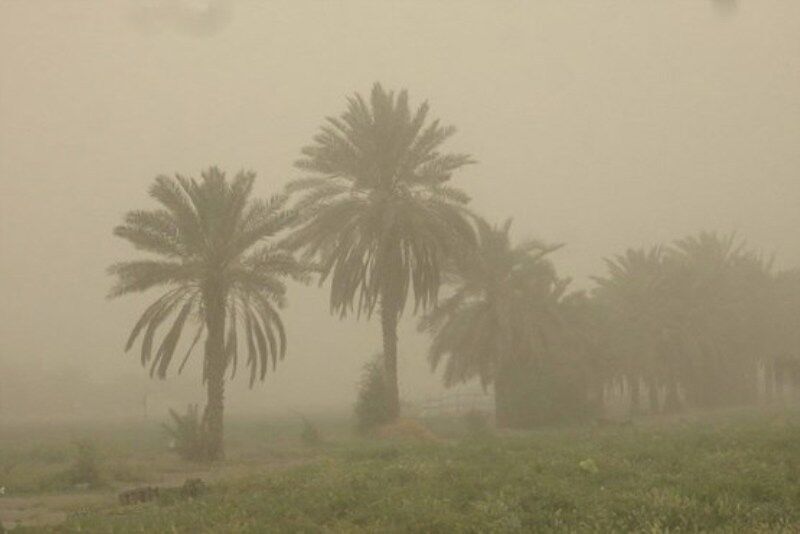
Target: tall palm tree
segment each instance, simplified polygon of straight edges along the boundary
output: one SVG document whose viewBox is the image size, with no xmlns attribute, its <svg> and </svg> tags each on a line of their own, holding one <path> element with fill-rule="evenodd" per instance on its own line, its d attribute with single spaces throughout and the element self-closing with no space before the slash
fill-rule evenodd
<svg viewBox="0 0 800 534">
<path fill-rule="evenodd" d="M 519 372 L 520 367 L 546 351 L 548 342 L 556 337 L 555 331 L 559 326 L 557 307 L 568 281 L 558 279 L 554 267 L 546 256 L 561 246 L 547 246 L 538 241 L 528 241 L 512 247 L 509 236 L 511 219 L 499 227 L 493 227 L 480 220 L 478 224 L 478 245 L 474 251 L 463 255 L 455 264 L 452 273 L 453 290 L 450 296 L 423 318 L 419 329 L 433 334 L 433 340 L 429 354 L 429 360 L 434 371 L 445 359 L 443 379 L 447 387 L 478 377 L 484 387 L 494 384 L 497 425 L 506 426 L 512 416 L 509 396 L 515 374 Z"/>
<path fill-rule="evenodd" d="M 312 144 L 302 149 L 303 157 L 296 162 L 296 167 L 311 174 L 290 184 L 288 191 L 302 194 L 295 207 L 304 219 L 289 241 L 292 246 L 304 249 L 304 258 L 316 260 L 321 273 L 321 283 L 330 278 L 330 310 L 342 317 L 352 312 L 369 317 L 379 306 L 382 330 L 386 385 L 391 419 L 399 415 L 399 394 L 397 372 L 397 324 L 411 291 L 414 301 L 414 311 L 426 308 L 437 300 L 443 263 L 456 252 L 472 243 L 475 237 L 464 207 L 469 199 L 464 193 L 447 185 L 453 172 L 474 161 L 467 155 L 440 153 L 440 146 L 455 133 L 454 127 L 444 127 L 436 120 L 428 122 L 429 105 L 424 103 L 412 113 L 405 90 L 396 95 L 375 83 L 368 103 L 359 93 L 349 98 L 347 110 L 337 118 L 329 117 Z"/>
<path fill-rule="evenodd" d="M 293 213 L 284 209 L 286 197 L 276 196 L 267 201 L 250 200 L 255 174 L 241 171 L 230 182 L 218 168 L 211 167 L 197 180 L 178 175 L 174 178 L 158 176 L 148 192 L 162 207 L 153 210 L 129 212 L 113 233 L 156 258 L 121 262 L 111 266 L 108 271 L 117 278 L 109 296 L 114 297 L 160 287 L 165 292 L 146 309 L 133 328 L 125 347 L 128 351 L 141 335 L 141 363 L 150 366 L 150 375 L 165 378 L 185 327 L 192 321 L 198 325 L 179 368 L 181 372 L 198 340 L 205 334 L 205 346 L 202 379 L 207 388 L 207 404 L 203 415 L 205 459 L 214 460 L 223 457 L 223 412 L 224 380 L 227 369 L 235 376 L 241 334 L 246 345 L 251 388 L 256 379 L 264 380 L 271 362 L 273 369 L 286 352 L 286 334 L 278 311 L 285 303 L 286 288 L 283 277 L 305 280 L 305 271 L 288 251 L 263 241 L 287 227 L 293 220 Z M 160 325 L 168 325 L 160 343 L 153 344 Z"/>
</svg>

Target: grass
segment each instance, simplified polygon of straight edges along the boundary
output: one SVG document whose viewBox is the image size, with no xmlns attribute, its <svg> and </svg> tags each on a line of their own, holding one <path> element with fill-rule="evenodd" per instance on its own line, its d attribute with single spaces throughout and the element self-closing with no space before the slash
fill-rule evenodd
<svg viewBox="0 0 800 534">
<path fill-rule="evenodd" d="M 445 444 L 386 443 L 346 438 L 344 433 L 313 455 L 306 456 L 307 464 L 281 471 L 219 480 L 200 498 L 159 505 L 154 503 L 129 507 L 111 506 L 73 515 L 53 532 L 454 532 L 608 531 L 669 532 L 679 531 L 800 532 L 800 419 L 795 413 L 765 416 L 716 417 L 707 421 L 661 423 L 647 422 L 620 428 L 573 428 L 475 438 L 448 423 L 434 429 L 452 438 Z M 241 428 L 238 447 L 265 430 L 253 425 Z M 294 445 L 287 439 L 288 449 L 298 449 L 300 428 L 292 428 Z M 272 448 L 280 441 L 272 425 Z M 235 428 L 231 441 L 237 443 Z"/>
</svg>

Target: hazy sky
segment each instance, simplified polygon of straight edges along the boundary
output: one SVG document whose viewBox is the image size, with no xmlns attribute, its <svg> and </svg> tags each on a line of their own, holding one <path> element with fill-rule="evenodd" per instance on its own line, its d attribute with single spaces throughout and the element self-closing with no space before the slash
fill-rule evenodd
<svg viewBox="0 0 800 534">
<path fill-rule="evenodd" d="M 213 163 L 233 172 L 244 167 L 258 172 L 257 194 L 269 195 L 298 174 L 291 164 L 326 115 L 339 114 L 352 91 L 367 92 L 374 81 L 409 89 L 413 103 L 429 99 L 434 115 L 459 127 L 450 148 L 471 153 L 480 161 L 454 178 L 474 199 L 474 206 L 495 221 L 514 216 L 514 235 L 567 243 L 556 255 L 560 271 L 585 286 L 587 275 L 602 271 L 602 257 L 636 246 L 669 240 L 703 228 L 734 232 L 777 255 L 781 266 L 800 263 L 800 1 L 740 0 L 738 9 L 719 9 L 725 2 L 693 0 L 613 1 L 273 1 L 269 2 L 0 0 L 0 371 L 14 365 L 86 368 L 96 379 L 141 371 L 135 355 L 123 356 L 121 347 L 135 318 L 152 295 L 111 301 L 103 299 L 111 281 L 104 272 L 109 263 L 132 256 L 129 245 L 112 237 L 111 230 L 126 210 L 152 206 L 145 191 L 157 173 L 194 173 Z M 291 352 L 276 374 L 253 392 L 242 392 L 244 380 L 230 396 L 232 404 L 258 403 L 277 409 L 300 405 L 312 391 L 315 403 L 350 404 L 361 363 L 380 346 L 378 325 L 329 317 L 325 289 L 292 287 L 286 318 Z M 426 343 L 409 321 L 401 335 L 401 391 L 410 398 L 433 391 L 438 381 L 427 372 Z M 196 364 L 182 380 L 200 383 Z"/>
</svg>

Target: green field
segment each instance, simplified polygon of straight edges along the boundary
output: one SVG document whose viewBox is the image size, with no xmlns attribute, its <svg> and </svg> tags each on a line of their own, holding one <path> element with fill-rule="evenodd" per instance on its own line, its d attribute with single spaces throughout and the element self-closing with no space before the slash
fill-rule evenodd
<svg viewBox="0 0 800 534">
<path fill-rule="evenodd" d="M 508 434 L 470 434 L 460 420 L 426 422 L 443 439 L 438 443 L 354 438 L 346 421 L 322 421 L 319 426 L 327 441 L 316 447 L 302 444 L 297 421 L 234 421 L 228 426 L 228 460 L 211 468 L 179 462 L 163 449 L 162 437 L 155 424 L 135 428 L 109 425 L 83 428 L 28 429 L 0 442 L 0 467 L 7 493 L 0 501 L 18 494 L 31 500 L 80 496 L 60 509 L 64 523 L 22 527 L 19 531 L 94 532 L 386 532 L 675 531 L 800 532 L 800 415 L 795 412 L 752 413 L 637 421 L 632 424 L 577 427 Z M 59 485 L 60 475 L 69 465 L 70 440 L 80 435 L 94 435 L 101 458 L 102 483 L 96 488 L 80 490 Z M 121 506 L 113 500 L 116 490 L 138 484 L 174 485 L 189 476 L 203 477 L 210 485 L 203 497 Z"/>
</svg>

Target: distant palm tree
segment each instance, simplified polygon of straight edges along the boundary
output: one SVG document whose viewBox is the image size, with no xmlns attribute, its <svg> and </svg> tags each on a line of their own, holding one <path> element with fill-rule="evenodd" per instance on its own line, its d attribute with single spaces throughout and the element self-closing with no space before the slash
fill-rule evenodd
<svg viewBox="0 0 800 534">
<path fill-rule="evenodd" d="M 694 342 L 693 369 L 686 381 L 687 391 L 692 402 L 699 406 L 706 406 L 753 401 L 757 398 L 757 382 L 758 362 L 768 350 L 769 340 L 763 320 L 773 306 L 766 298 L 773 283 L 772 261 L 751 250 L 733 234 L 723 235 L 712 232 L 701 232 L 676 241 L 672 250 L 672 260 L 677 267 L 681 301 L 686 317 L 686 323 L 691 325 Z"/>
<path fill-rule="evenodd" d="M 464 207 L 469 198 L 462 192 L 446 185 L 454 171 L 473 162 L 468 155 L 439 153 L 439 148 L 456 130 L 452 127 L 442 127 L 438 120 L 426 124 L 429 108 L 426 102 L 412 113 L 405 90 L 396 95 L 375 84 L 368 104 L 358 93 L 350 98 L 347 110 L 338 118 L 329 117 L 312 145 L 305 147 L 296 167 L 312 174 L 290 184 L 288 191 L 304 193 L 295 206 L 303 218 L 302 224 L 289 240 L 292 246 L 305 249 L 305 258 L 317 260 L 321 274 L 321 283 L 331 278 L 330 310 L 344 317 L 349 311 L 370 316 L 377 305 L 380 309 L 386 382 L 390 416 L 393 420 L 399 414 L 399 395 L 397 373 L 397 324 L 406 304 L 409 291 L 413 293 L 415 311 L 426 308 L 437 300 L 443 263 L 456 252 L 473 243 L 474 235 Z"/>
<path fill-rule="evenodd" d="M 770 402 L 780 397 L 780 389 L 783 383 L 792 381 L 796 385 L 800 379 L 800 318 L 800 269 L 797 268 L 779 272 L 773 276 L 769 292 L 770 308 L 761 319 L 767 323 L 766 337 L 770 345 L 761 357 L 764 370 L 764 383 L 766 400 Z"/>
<path fill-rule="evenodd" d="M 609 319 L 608 315 L 595 297 L 585 290 L 577 290 L 565 295 L 559 302 L 559 318 L 562 325 L 560 341 L 557 351 L 559 357 L 582 384 L 585 415 L 599 415 L 603 407 L 603 394 L 605 386 L 619 374 L 618 362 L 614 357 L 610 344 L 611 340 Z"/>
<path fill-rule="evenodd" d="M 701 407 L 755 395 L 757 360 L 753 355 L 762 351 L 761 318 L 769 307 L 763 295 L 770 282 L 770 265 L 748 250 L 733 235 L 721 236 L 706 231 L 676 241 L 672 247 L 630 250 L 606 262 L 609 273 L 595 279 L 598 284 L 596 295 L 606 310 L 611 326 L 612 343 L 619 359 L 621 372 L 630 387 L 633 410 L 638 409 L 639 385 L 642 380 L 648 384 L 652 408 L 657 408 L 658 400 L 655 390 L 662 385 L 666 387 L 665 409 L 672 412 L 680 407 L 679 385 L 688 401 Z"/>
<path fill-rule="evenodd" d="M 628 249 L 625 253 L 605 260 L 607 272 L 605 276 L 593 278 L 597 284 L 595 296 L 608 321 L 607 337 L 616 356 L 616 367 L 617 378 L 624 379 L 629 388 L 632 412 L 640 411 L 640 382 L 647 384 L 652 412 L 660 410 L 658 390 L 664 384 L 668 389 L 669 406 L 675 409 L 677 401 L 677 354 L 667 352 L 668 348 L 675 347 L 680 331 L 675 312 L 676 291 L 674 273 L 669 264 L 664 247 L 656 246 L 649 249 Z"/>
<path fill-rule="evenodd" d="M 534 240 L 512 246 L 509 236 L 511 220 L 500 227 L 491 227 L 481 220 L 478 225 L 478 246 L 473 252 L 462 255 L 452 271 L 453 293 L 421 321 L 420 330 L 432 333 L 434 337 L 428 357 L 434 370 L 446 359 L 443 378 L 447 387 L 478 377 L 484 387 L 494 384 L 497 424 L 506 427 L 510 418 L 508 395 L 515 374 L 521 366 L 546 352 L 548 343 L 557 337 L 556 331 L 560 328 L 557 307 L 569 280 L 558 280 L 554 267 L 546 256 L 561 246 L 548 246 Z"/>
<path fill-rule="evenodd" d="M 202 179 L 158 176 L 149 193 L 162 207 L 154 210 L 129 212 L 113 233 L 130 242 L 139 250 L 153 254 L 159 258 L 123 262 L 112 265 L 108 271 L 118 279 L 108 296 L 113 297 L 160 287 L 166 288 L 165 293 L 147 308 L 134 327 L 126 345 L 128 351 L 142 333 L 141 360 L 143 365 L 150 364 L 150 374 L 165 378 L 185 326 L 191 321 L 199 323 L 179 369 L 180 373 L 196 344 L 205 333 L 205 349 L 202 378 L 207 387 L 207 403 L 203 417 L 206 459 L 213 460 L 223 457 L 223 402 L 225 373 L 230 368 L 235 375 L 239 348 L 239 336 L 242 332 L 247 349 L 251 388 L 257 377 L 264 380 L 270 361 L 273 368 L 286 353 L 286 335 L 278 310 L 284 305 L 286 288 L 282 278 L 305 279 L 305 271 L 289 252 L 274 245 L 264 244 L 263 240 L 283 230 L 293 219 L 292 213 L 284 209 L 286 197 L 276 196 L 267 201 L 249 200 L 256 174 L 242 171 L 229 181 L 221 171 L 213 167 L 202 173 Z M 158 327 L 174 316 L 159 345 L 153 349 Z"/>
</svg>

